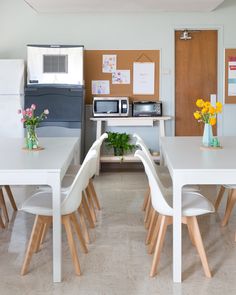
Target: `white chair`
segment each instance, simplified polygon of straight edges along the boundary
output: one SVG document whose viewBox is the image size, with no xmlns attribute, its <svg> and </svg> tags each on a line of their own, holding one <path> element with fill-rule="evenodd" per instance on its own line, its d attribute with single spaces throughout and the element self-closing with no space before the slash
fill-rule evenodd
<svg viewBox="0 0 236 295">
<path fill-rule="evenodd" d="M 234 206 L 236 202 L 236 186 L 235 184 L 233 185 L 222 185 L 218 194 L 215 204 L 215 210 L 217 211 L 220 204 L 223 196 L 226 190 L 228 190 L 228 195 L 226 207 L 224 216 L 221 223 L 222 226 L 226 226 L 227 225 L 231 214 Z"/>
<path fill-rule="evenodd" d="M 164 188 L 172 190 L 172 180 L 167 167 L 158 165 L 155 163 L 149 150 L 142 139 L 139 136 L 136 142 L 136 145 L 140 147 L 143 152 L 144 152 L 150 164 L 155 170 L 159 179 L 161 182 Z M 190 185 L 192 186 L 185 186 L 184 189 L 183 187 L 184 191 L 199 191 L 199 186 L 195 185 Z"/>
<path fill-rule="evenodd" d="M 148 178 L 150 188 L 152 205 L 154 209 L 159 215 L 156 223 L 155 230 L 157 234 L 157 238 L 155 248 L 154 256 L 151 269 L 150 276 L 152 277 L 156 274 L 157 270 L 157 266 L 159 261 L 161 252 L 163 246 L 167 225 L 172 224 L 173 214 L 173 209 L 170 203 L 170 199 L 167 203 L 166 197 L 169 198 L 169 195 L 165 196 L 165 191 L 163 191 L 162 186 L 159 181 L 157 176 L 154 171 L 153 167 L 151 167 L 150 163 L 147 157 L 143 151 L 139 150 L 135 152 L 135 156 L 139 158 L 142 162 L 144 166 L 146 174 Z M 206 277 L 211 277 L 211 274 L 207 259 L 197 221 L 196 215 L 197 216 L 214 212 L 214 206 L 204 196 L 197 192 L 183 192 L 182 197 L 182 223 L 186 224 L 188 228 L 189 234 L 193 244 L 195 245 L 200 257 Z"/>
<path fill-rule="evenodd" d="M 85 189 L 87 197 L 91 216 L 94 224 L 95 224 L 96 220 L 95 205 L 98 210 L 101 210 L 101 206 L 95 189 L 93 183 L 93 178 L 96 173 L 97 166 L 97 162 L 99 159 L 101 146 L 104 140 L 108 137 L 108 133 L 103 133 L 92 145 L 87 154 L 84 160 L 85 163 L 87 159 L 87 157 L 91 151 L 96 150 L 97 154 L 97 160 L 93 161 L 93 165 L 91 167 L 88 187 Z M 72 183 L 75 176 L 76 171 L 80 168 L 79 167 L 74 165 L 71 165 L 68 170 L 62 182 L 62 190 L 67 191 Z M 86 206 L 85 194 L 84 196 L 85 206 Z M 87 210 L 87 217 L 89 213 Z M 90 219 L 90 223 L 91 225 L 91 221 Z M 93 224 L 92 227 L 94 227 Z"/>
<path fill-rule="evenodd" d="M 145 153 L 149 155 L 150 160 L 155 168 L 158 172 L 164 178 L 166 175 L 168 178 L 169 174 L 169 171 L 167 167 L 165 166 L 157 165 L 154 161 L 150 152 L 144 141 L 138 134 L 134 133 L 133 136 L 135 139 L 136 137 L 136 141 L 135 145 L 139 146 Z M 167 186 L 171 185 L 171 181 L 169 184 L 169 182 L 165 184 Z"/>
<path fill-rule="evenodd" d="M 98 159 L 99 159 L 101 146 L 104 140 L 108 137 L 108 133 L 103 133 L 100 137 L 100 138 L 95 141 L 90 148 L 83 162 L 84 164 L 87 160 L 87 157 L 89 157 L 90 152 L 94 150 L 97 152 L 97 160 L 92 162 L 94 163 L 93 164 L 90 169 L 90 173 L 88 186 L 85 190 L 87 194 L 83 194 L 83 204 L 85 211 L 87 217 L 90 225 L 90 227 L 94 228 L 96 220 L 95 205 L 98 210 L 101 210 L 101 206 L 95 189 L 93 183 L 93 178 L 96 172 L 96 168 Z M 67 192 L 70 188 L 72 183 L 73 183 L 75 176 L 80 168 L 80 166 L 78 165 L 71 165 L 67 171 L 67 172 L 63 179 L 61 184 L 63 192 Z M 50 190 L 50 187 L 46 186 L 41 186 L 37 188 L 42 191 L 46 191 Z M 87 199 L 86 200 L 86 195 L 87 195 Z"/>
<path fill-rule="evenodd" d="M 83 163 L 73 182 L 68 192 L 61 192 L 61 208 L 62 222 L 65 228 L 69 246 L 75 270 L 77 275 L 81 274 L 80 266 L 72 231 L 71 224 L 72 223 L 74 227 L 81 244 L 82 249 L 86 254 L 88 251 L 75 213 L 80 206 L 82 198 L 82 192 L 88 185 L 90 173 L 90 169 L 97 157 L 96 151 L 92 151 L 87 158 L 87 161 Z M 52 196 L 51 192 L 42 191 L 33 195 L 23 203 L 21 210 L 36 215 L 34 224 L 24 261 L 21 272 L 22 276 L 26 274 L 33 254 L 38 251 L 47 229 L 52 222 Z"/>
<path fill-rule="evenodd" d="M 155 171 L 153 171 L 157 176 L 161 186 L 162 184 L 162 189 L 166 191 L 165 194 L 168 195 L 166 194 L 172 195 L 172 180 L 167 167 L 162 166 L 158 165 L 155 163 L 149 150 L 145 144 L 141 137 L 136 134 L 133 136 L 137 138 L 136 145 L 136 146 L 140 147 L 146 156 L 149 162 L 150 166 Z M 150 226 L 152 223 L 152 219 L 154 219 L 154 214 L 153 210 L 151 206 L 150 193 L 150 189 L 148 188 L 147 192 L 146 192 L 143 204 L 143 210 L 146 211 L 145 214 L 144 222 L 146 228 L 151 230 Z M 182 189 L 185 191 L 199 191 L 199 187 L 197 186 L 186 186 Z M 150 230 L 147 236 L 146 243 L 149 244 L 150 242 Z M 152 246 L 149 248 L 152 248 L 153 244 Z"/>
</svg>

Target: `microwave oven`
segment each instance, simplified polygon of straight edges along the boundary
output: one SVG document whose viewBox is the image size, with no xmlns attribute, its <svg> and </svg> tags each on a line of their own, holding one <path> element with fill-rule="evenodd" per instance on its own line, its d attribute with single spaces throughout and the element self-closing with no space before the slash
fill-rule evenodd
<svg viewBox="0 0 236 295">
<path fill-rule="evenodd" d="M 129 98 L 127 97 L 94 97 L 93 102 L 93 113 L 94 117 L 112 117 L 121 116 L 121 117 L 130 115 L 129 114 Z"/>
<path fill-rule="evenodd" d="M 162 116 L 162 102 L 158 101 L 137 101 L 133 102 L 133 116 L 136 117 L 151 117 Z"/>
<path fill-rule="evenodd" d="M 36 85 L 49 85 L 53 84 L 72 85 L 83 86 L 84 82 L 83 71 L 84 47 L 79 45 L 27 45 L 27 86 Z"/>
</svg>

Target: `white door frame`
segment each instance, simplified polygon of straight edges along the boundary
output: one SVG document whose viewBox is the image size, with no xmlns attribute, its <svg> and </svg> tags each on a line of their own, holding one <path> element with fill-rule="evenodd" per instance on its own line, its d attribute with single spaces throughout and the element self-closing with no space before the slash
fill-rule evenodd
<svg viewBox="0 0 236 295">
<path fill-rule="evenodd" d="M 223 91 L 224 87 L 223 88 L 224 80 L 223 74 L 224 72 L 224 51 L 223 34 L 224 30 L 223 26 L 219 25 L 200 25 L 202 24 L 196 25 L 198 24 L 194 25 L 186 24 L 188 25 L 173 25 L 172 30 L 172 40 L 173 56 L 172 60 L 173 60 L 172 66 L 173 70 L 172 89 L 172 103 L 173 107 L 172 112 L 173 117 L 175 117 L 175 31 L 180 30 L 187 29 L 185 28 L 192 30 L 217 30 L 218 32 L 218 44 L 217 51 L 218 49 L 217 55 L 218 53 L 217 64 L 217 100 L 221 102 L 223 105 L 224 101 L 224 95 Z M 223 116 L 219 114 L 217 121 L 217 135 L 222 137 L 223 133 Z M 173 135 L 175 135 L 175 120 L 172 120 L 172 124 Z"/>
</svg>

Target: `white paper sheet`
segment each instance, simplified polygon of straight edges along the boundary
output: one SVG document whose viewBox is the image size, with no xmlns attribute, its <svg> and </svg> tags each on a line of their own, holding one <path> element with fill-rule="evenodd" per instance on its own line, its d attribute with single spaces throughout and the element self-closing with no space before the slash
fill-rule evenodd
<svg viewBox="0 0 236 295">
<path fill-rule="evenodd" d="M 93 80 L 92 83 L 92 93 L 93 95 L 98 94 L 110 94 L 110 81 L 108 80 Z"/>
<path fill-rule="evenodd" d="M 230 61 L 228 67 L 228 96 L 236 96 L 236 60 L 234 61 Z M 235 60 L 236 58 L 236 57 L 234 58 Z"/>
<path fill-rule="evenodd" d="M 117 56 L 115 55 L 103 55 L 102 68 L 102 72 L 105 73 L 111 73 L 116 70 Z"/>
<path fill-rule="evenodd" d="M 155 63 L 149 62 L 141 63 L 136 61 L 133 65 L 133 94 L 148 95 L 154 95 L 155 74 Z"/>
<path fill-rule="evenodd" d="M 130 84 L 130 70 L 117 70 L 112 73 L 112 84 Z"/>
</svg>

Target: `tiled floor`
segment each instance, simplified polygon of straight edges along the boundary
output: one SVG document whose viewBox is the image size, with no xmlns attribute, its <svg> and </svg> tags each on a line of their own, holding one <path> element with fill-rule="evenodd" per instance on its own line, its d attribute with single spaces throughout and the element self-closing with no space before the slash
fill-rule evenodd
<svg viewBox="0 0 236 295">
<path fill-rule="evenodd" d="M 90 231 L 92 239 L 88 254 L 83 254 L 79 249 L 79 256 L 83 274 L 78 278 L 74 273 L 64 233 L 63 234 L 63 284 L 52 284 L 52 238 L 51 233 L 48 235 L 41 251 L 33 256 L 29 274 L 21 278 L 19 274 L 26 246 L 33 223 L 33 216 L 19 211 L 15 217 L 8 205 L 11 221 L 7 229 L 0 232 L 0 295 L 37 294 L 103 295 L 122 295 L 161 294 L 165 295 L 172 294 L 178 295 L 183 294 L 228 294 L 236 294 L 236 244 L 234 240 L 234 233 L 236 229 L 236 214 L 231 218 L 228 227 L 221 228 L 219 222 L 222 217 L 225 202 L 221 205 L 219 213 L 198 218 L 207 254 L 213 274 L 213 279 L 207 279 L 204 275 L 200 261 L 195 249 L 190 243 L 185 227 L 183 231 L 183 273 L 184 281 L 181 285 L 172 283 L 172 242 L 171 227 L 168 231 L 161 258 L 158 275 L 154 278 L 149 278 L 149 273 L 152 257 L 147 254 L 144 242 L 146 232 L 143 225 L 143 213 L 141 207 L 147 183 L 144 173 L 105 173 L 97 178 L 95 183 L 102 205 L 102 210 L 98 215 L 98 220 L 96 228 Z M 13 191 L 18 204 L 29 195 L 32 188 L 23 188 L 15 187 Z M 212 201 L 216 198 L 216 187 L 204 187 L 203 191 Z"/>
</svg>

